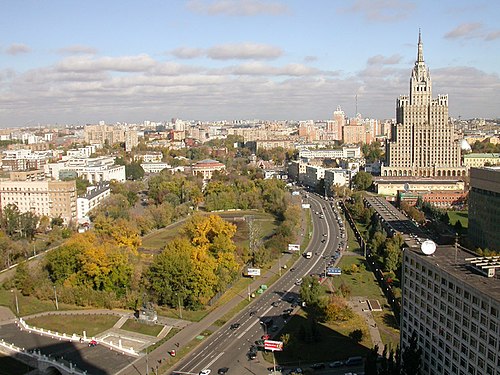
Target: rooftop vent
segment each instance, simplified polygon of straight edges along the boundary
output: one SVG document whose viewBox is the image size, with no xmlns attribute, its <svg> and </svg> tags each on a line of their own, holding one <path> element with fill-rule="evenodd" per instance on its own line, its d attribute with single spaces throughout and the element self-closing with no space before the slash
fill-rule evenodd
<svg viewBox="0 0 500 375">
<path fill-rule="evenodd" d="M 490 278 L 495 277 L 497 269 L 500 269 L 500 256 L 491 256 L 489 257 L 481 257 L 465 258 L 465 261 L 468 262 L 468 266 L 469 266 L 480 273 Z"/>
</svg>

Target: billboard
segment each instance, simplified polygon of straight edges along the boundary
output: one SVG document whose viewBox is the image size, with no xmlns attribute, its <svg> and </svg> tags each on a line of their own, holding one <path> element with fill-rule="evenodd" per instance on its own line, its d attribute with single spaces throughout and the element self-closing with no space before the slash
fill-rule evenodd
<svg viewBox="0 0 500 375">
<path fill-rule="evenodd" d="M 265 340 L 264 342 L 264 346 L 265 350 L 278 351 L 282 351 L 283 349 L 283 342 L 281 341 Z"/>
<path fill-rule="evenodd" d="M 330 267 L 326 269 L 326 275 L 329 276 L 341 275 L 341 268 L 335 267 Z"/>
<path fill-rule="evenodd" d="M 300 244 L 288 244 L 288 251 L 300 251 Z"/>
<path fill-rule="evenodd" d="M 292 195 L 296 196 L 300 195 L 300 192 L 298 191 L 294 191 L 293 190 Z"/>
<path fill-rule="evenodd" d="M 309 203 L 305 204 L 303 202 L 302 207 L 302 208 L 306 209 L 309 208 L 310 210 L 310 204 Z"/>
<path fill-rule="evenodd" d="M 261 272 L 260 268 L 247 268 L 247 271 L 246 275 L 249 276 L 260 276 Z"/>
</svg>

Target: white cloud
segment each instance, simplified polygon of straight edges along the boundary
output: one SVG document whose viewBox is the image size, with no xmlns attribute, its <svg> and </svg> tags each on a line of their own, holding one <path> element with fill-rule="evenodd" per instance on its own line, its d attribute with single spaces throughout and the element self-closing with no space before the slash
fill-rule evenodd
<svg viewBox="0 0 500 375">
<path fill-rule="evenodd" d="M 16 55 L 27 53 L 31 52 L 31 48 L 28 46 L 24 44 L 22 44 L 14 43 L 7 47 L 5 51 L 7 54 L 15 56 Z"/>
<path fill-rule="evenodd" d="M 415 3 L 411 1 L 401 0 L 355 0 L 353 4 L 350 6 L 338 9 L 340 13 L 359 13 L 368 21 L 378 22 L 399 21 L 408 18 L 411 13 L 415 8 Z"/>
<path fill-rule="evenodd" d="M 143 54 L 141 55 L 133 56 L 111 57 L 104 57 L 96 59 L 87 56 L 79 57 L 70 57 L 63 60 L 58 64 L 57 68 L 62 71 L 100 71 L 107 70 L 121 72 L 134 72 L 143 71 L 152 67 L 155 65 L 155 61 L 148 55 Z"/>
<path fill-rule="evenodd" d="M 187 2 L 188 9 L 194 12 L 212 15 L 244 16 L 253 16 L 265 14 L 270 15 L 280 15 L 288 13 L 289 9 L 287 5 L 281 2 L 250 0 L 222 0 L 210 1 L 192 0 Z"/>
<path fill-rule="evenodd" d="M 77 55 L 84 54 L 93 55 L 97 54 L 97 49 L 94 48 L 89 46 L 79 45 L 72 45 L 70 46 L 64 47 L 57 50 L 58 54 L 69 55 Z"/>
<path fill-rule="evenodd" d="M 274 59 L 283 55 L 283 51 L 278 47 L 263 44 L 249 43 L 242 43 L 238 44 L 228 44 L 215 46 L 208 49 L 206 53 L 209 58 L 217 60 L 240 59 Z"/>
<path fill-rule="evenodd" d="M 21 73 L 10 70 L 0 71 L 0 127 L 24 124 L 33 119 L 41 123 L 88 123 L 100 120 L 133 122 L 148 119 L 164 119 L 172 117 L 207 120 L 241 118 L 284 119 L 329 119 L 336 106 L 341 105 L 349 116 L 355 115 L 355 98 L 358 94 L 358 111 L 365 116 L 380 118 L 394 117 L 395 98 L 402 94 L 407 94 L 411 66 L 399 68 L 397 56 L 373 56 L 364 69 L 347 77 L 331 71 L 322 71 L 303 64 L 267 64 L 260 61 L 253 61 L 217 69 L 156 60 L 148 56 L 133 56 L 93 58 L 82 56 L 78 59 L 66 58 L 54 65 Z M 499 115 L 495 98 L 500 97 L 500 81 L 499 76 L 468 67 L 449 67 L 432 69 L 433 92 L 450 94 L 450 115 L 461 115 L 465 117 L 486 117 Z"/>
<path fill-rule="evenodd" d="M 185 59 L 192 59 L 194 58 L 203 56 L 205 53 L 203 49 L 199 48 L 180 47 L 170 51 L 171 52 L 169 53 L 178 58 Z"/>
<path fill-rule="evenodd" d="M 402 58 L 399 54 L 397 54 L 387 57 L 386 57 L 382 55 L 377 55 L 372 57 L 368 59 L 367 64 L 371 65 L 372 64 L 389 65 L 393 65 L 398 64 L 401 62 Z"/>
<path fill-rule="evenodd" d="M 444 37 L 448 39 L 465 38 L 471 38 L 479 36 L 478 32 L 483 26 L 481 23 L 477 22 L 475 23 L 464 23 L 458 26 L 454 29 L 446 33 Z"/>
</svg>

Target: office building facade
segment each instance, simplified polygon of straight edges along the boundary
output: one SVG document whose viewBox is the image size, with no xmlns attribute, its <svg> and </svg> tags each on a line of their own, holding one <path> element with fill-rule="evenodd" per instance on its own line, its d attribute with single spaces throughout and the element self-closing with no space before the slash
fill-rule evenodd
<svg viewBox="0 0 500 375">
<path fill-rule="evenodd" d="M 407 347 L 412 334 L 416 332 L 419 346 L 422 350 L 422 374 L 500 375 L 500 330 L 500 262 L 498 257 L 482 258 L 458 246 L 439 246 L 432 255 L 425 255 L 419 248 L 408 248 L 403 251 L 402 282 L 401 348 Z"/>
</svg>

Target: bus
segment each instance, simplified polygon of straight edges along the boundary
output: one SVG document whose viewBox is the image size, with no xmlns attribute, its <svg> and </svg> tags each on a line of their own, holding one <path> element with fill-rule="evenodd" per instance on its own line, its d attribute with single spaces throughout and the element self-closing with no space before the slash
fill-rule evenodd
<svg viewBox="0 0 500 375">
<path fill-rule="evenodd" d="M 307 259 L 310 259 L 312 256 L 312 252 L 308 251 L 309 252 L 304 253 L 304 257 Z"/>
</svg>

